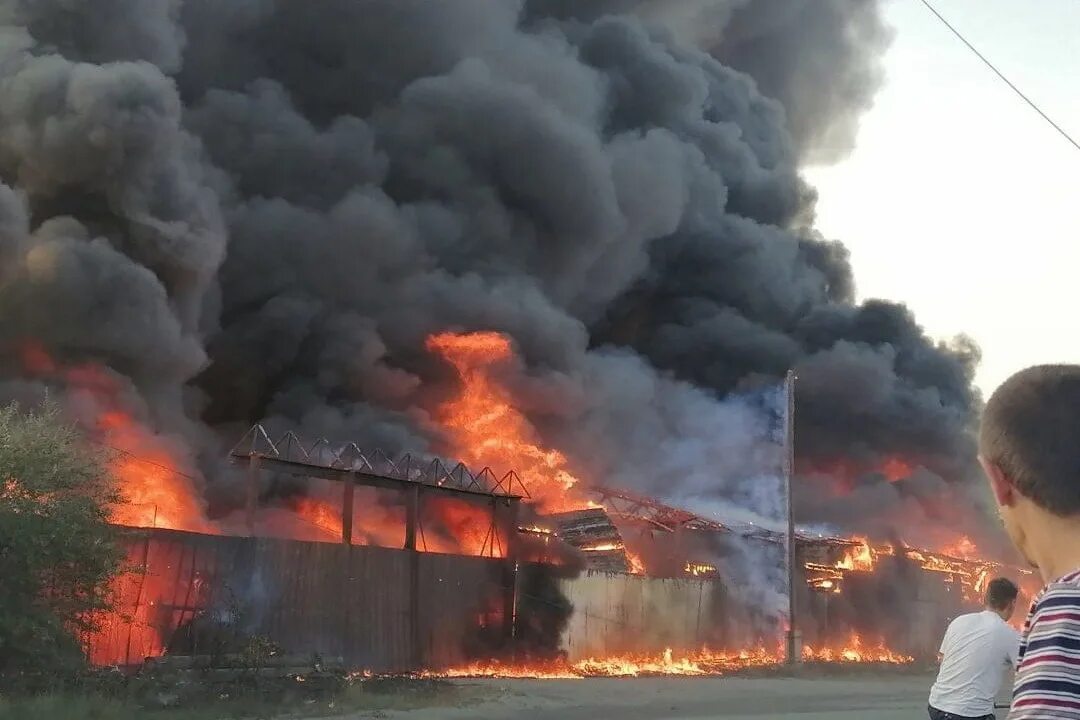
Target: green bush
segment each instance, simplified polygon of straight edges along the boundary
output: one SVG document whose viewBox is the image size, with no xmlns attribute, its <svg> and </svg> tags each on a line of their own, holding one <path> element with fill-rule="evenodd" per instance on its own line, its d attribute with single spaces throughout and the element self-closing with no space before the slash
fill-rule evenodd
<svg viewBox="0 0 1080 720">
<path fill-rule="evenodd" d="M 107 609 L 107 582 L 119 570 L 122 558 L 114 539 L 115 531 L 107 522 L 109 505 L 120 500 L 102 452 L 88 445 L 74 426 L 64 421 L 55 403 L 47 402 L 40 410 L 23 412 L 14 404 L 0 410 L 0 676 L 66 672 L 82 663 L 78 636 L 92 629 L 94 612 Z"/>
</svg>

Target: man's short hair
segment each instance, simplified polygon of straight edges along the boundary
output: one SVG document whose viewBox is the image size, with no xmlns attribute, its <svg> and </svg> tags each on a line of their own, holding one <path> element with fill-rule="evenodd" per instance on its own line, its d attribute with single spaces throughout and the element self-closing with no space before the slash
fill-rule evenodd
<svg viewBox="0 0 1080 720">
<path fill-rule="evenodd" d="M 999 577 L 990 581 L 987 587 L 985 598 L 985 602 L 987 606 L 995 610 L 1003 610 L 1016 600 L 1019 591 L 1017 586 L 1009 579 L 1003 577 Z"/>
<path fill-rule="evenodd" d="M 1060 516 L 1080 515 L 1080 365 L 1044 365 L 1029 368 L 1013 375 L 993 393 L 983 413 L 979 442 L 982 458 L 1002 469 L 1020 493 L 1044 509 Z"/>
</svg>

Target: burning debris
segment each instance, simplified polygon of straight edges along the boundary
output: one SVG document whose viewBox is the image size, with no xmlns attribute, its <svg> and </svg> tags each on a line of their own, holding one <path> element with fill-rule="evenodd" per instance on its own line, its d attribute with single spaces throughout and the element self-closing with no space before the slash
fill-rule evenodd
<svg viewBox="0 0 1080 720">
<path fill-rule="evenodd" d="M 518 532 L 523 535 L 536 537 L 546 542 L 558 537 L 557 533 L 555 531 L 545 527 L 535 526 L 531 526 L 529 527 L 519 527 Z"/>
<path fill-rule="evenodd" d="M 982 603 L 987 584 L 993 577 L 1004 574 L 1016 576 L 1019 586 L 1032 588 L 1034 575 L 1032 571 L 1007 566 L 1001 563 L 978 558 L 975 544 L 969 538 L 961 537 L 955 545 L 937 552 L 900 545 L 872 545 L 865 537 L 847 541 L 836 539 L 823 539 L 815 543 L 809 543 L 810 549 L 803 551 L 817 559 L 804 563 L 808 584 L 816 589 L 836 593 L 842 592 L 845 578 L 854 573 L 874 573 L 882 558 L 900 558 L 926 572 L 940 574 L 943 582 L 969 604 L 978 605 Z M 839 558 L 832 562 L 821 562 L 822 557 L 836 557 L 839 553 Z"/>
<path fill-rule="evenodd" d="M 719 577 L 718 570 L 716 566 L 708 563 L 704 563 L 688 561 L 684 567 L 684 572 L 690 576 L 699 577 Z"/>
<path fill-rule="evenodd" d="M 618 529 L 609 517 L 606 511 L 600 508 L 574 511 L 547 516 L 558 527 L 559 536 L 567 543 L 578 550 L 584 555 L 587 568 L 596 570 L 612 572 L 631 572 L 632 564 L 622 537 Z"/>
</svg>

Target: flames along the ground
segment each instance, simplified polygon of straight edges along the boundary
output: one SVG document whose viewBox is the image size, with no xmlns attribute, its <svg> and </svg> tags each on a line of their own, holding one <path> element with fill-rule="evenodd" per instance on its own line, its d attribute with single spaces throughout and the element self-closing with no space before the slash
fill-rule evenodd
<svg viewBox="0 0 1080 720">
<path fill-rule="evenodd" d="M 561 512 L 599 506 L 584 493 L 584 483 L 570 471 L 568 459 L 556 450 L 543 447 L 529 421 L 515 405 L 510 391 L 499 382 L 497 369 L 516 360 L 510 339 L 497 332 L 433 334 L 426 346 L 453 366 L 460 377 L 460 393 L 435 409 L 434 415 L 444 428 L 447 454 L 461 458 L 469 465 L 514 468 L 526 481 L 532 502 L 544 512 Z M 113 509 L 112 520 L 120 525 L 177 529 L 206 533 L 230 533 L 229 523 L 207 520 L 189 463 L 181 462 L 175 446 L 139 423 L 126 405 L 123 381 L 107 369 L 91 364 L 65 367 L 56 362 L 39 343 L 26 342 L 21 349 L 26 374 L 63 384 L 89 436 L 115 450 L 110 463 L 128 503 Z M 455 674 L 551 676 L 621 675 L 649 673 L 699 674 L 737 667 L 776 664 L 782 653 L 760 649 L 725 653 L 707 650 L 676 658 L 669 653 L 659 657 L 614 657 L 557 667 L 470 666 Z M 340 502 L 333 501 L 333 490 L 312 488 L 307 496 L 294 499 L 289 507 L 264 512 L 271 531 L 300 539 L 339 541 L 342 523 Z M 933 552 L 904 547 L 899 550 L 927 570 L 943 573 L 963 586 L 965 598 L 975 599 L 995 564 L 977 560 L 972 542 L 961 537 L 955 547 Z M 855 540 L 841 561 L 828 565 L 807 564 L 807 582 L 820 591 L 840 592 L 846 572 L 871 572 L 878 557 L 898 552 L 894 546 L 873 546 L 865 540 Z M 438 511 L 450 537 L 424 537 L 422 551 L 476 554 L 492 553 L 490 541 L 477 533 L 473 508 L 446 507 Z M 386 507 L 377 516 L 357 503 L 354 543 L 398 546 L 404 520 Z M 858 638 L 827 649 L 804 648 L 806 660 L 903 662 L 909 659 L 880 646 L 864 647 Z M 691 561 L 686 564 L 687 575 L 709 575 L 716 571 L 710 564 Z M 623 547 L 634 573 L 646 572 L 642 559 Z M 147 597 L 145 626 L 154 606 L 152 583 L 139 589 Z M 161 638 L 146 638 L 147 655 L 162 650 Z M 274 517 L 289 519 L 275 524 Z"/>
<path fill-rule="evenodd" d="M 629 677 L 663 675 L 713 675 L 778 665 L 785 661 L 784 649 L 759 647 L 754 649 L 728 652 L 705 649 L 677 654 L 669 648 L 659 655 L 637 654 L 621 654 L 600 658 L 590 658 L 574 662 L 520 663 L 475 663 L 427 674 L 439 677 L 481 678 L 485 677 L 570 679 L 592 677 Z M 858 635 L 852 635 L 847 641 L 833 646 L 818 648 L 803 646 L 802 657 L 803 662 L 906 664 L 914 661 L 912 657 L 894 652 L 883 645 L 864 645 Z"/>
</svg>

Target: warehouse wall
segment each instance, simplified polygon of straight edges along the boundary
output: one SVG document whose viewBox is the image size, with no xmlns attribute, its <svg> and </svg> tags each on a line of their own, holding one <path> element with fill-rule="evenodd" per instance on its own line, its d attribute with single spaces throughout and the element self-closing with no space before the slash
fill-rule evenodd
<svg viewBox="0 0 1080 720">
<path fill-rule="evenodd" d="M 165 530 L 138 530 L 125 533 L 130 571 L 116 584 L 115 611 L 103 618 L 101 630 L 85 639 L 92 661 L 100 665 L 136 663 L 164 652 L 201 654 L 234 651 L 253 636 L 266 636 L 291 653 L 315 652 L 344 658 L 353 666 L 385 671 L 448 666 L 507 650 L 504 617 L 505 586 L 514 583 L 503 560 L 325 543 L 205 535 Z M 534 657 L 562 649 L 574 660 L 617 653 L 751 646 L 780 640 L 780 627 L 762 628 L 760 614 L 732 600 L 719 579 L 657 578 L 593 571 L 575 577 L 567 568 L 523 563 L 517 575 L 516 644 Z M 799 624 L 807 643 L 814 645 L 856 631 L 867 640 L 885 630 L 890 647 L 915 656 L 932 656 L 944 625 L 961 608 L 933 572 L 896 576 L 886 572 L 849 580 L 842 595 L 820 595 L 799 584 Z"/>
<path fill-rule="evenodd" d="M 483 642 L 484 627 L 501 628 L 502 560 L 379 548 L 270 539 L 214 536 L 164 530 L 139 530 L 125 534 L 130 571 L 117 583 L 114 612 L 103 618 L 101 630 L 85 639 L 90 656 L 96 664 L 134 664 L 162 652 L 205 653 L 233 650 L 253 635 L 269 637 L 289 652 L 314 652 L 344 657 L 353 665 L 383 671 L 452 664 L 463 661 L 466 649 Z"/>
<path fill-rule="evenodd" d="M 574 611 L 563 633 L 563 645 L 572 660 L 617 653 L 647 651 L 657 653 L 669 648 L 674 650 L 699 648 L 714 641 L 722 632 L 716 614 L 721 602 L 721 584 L 717 580 L 653 578 L 640 576 L 589 571 L 579 577 L 562 581 L 560 587 L 573 606 Z"/>
<path fill-rule="evenodd" d="M 666 649 L 729 649 L 760 646 L 779 647 L 783 627 L 764 624 L 759 614 L 733 600 L 720 579 L 664 579 L 590 571 L 578 578 L 561 581 L 560 586 L 574 608 L 563 633 L 563 646 L 572 660 L 626 652 L 659 653 Z M 916 571 L 899 576 L 889 572 L 851 576 L 842 595 L 811 591 L 800 575 L 797 587 L 797 616 L 804 643 L 813 647 L 851 647 L 854 640 L 869 650 L 883 642 L 894 652 L 922 659 L 934 659 L 946 624 L 959 613 L 970 610 L 957 598 L 956 593 L 937 573 Z"/>
</svg>

